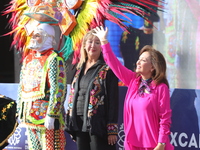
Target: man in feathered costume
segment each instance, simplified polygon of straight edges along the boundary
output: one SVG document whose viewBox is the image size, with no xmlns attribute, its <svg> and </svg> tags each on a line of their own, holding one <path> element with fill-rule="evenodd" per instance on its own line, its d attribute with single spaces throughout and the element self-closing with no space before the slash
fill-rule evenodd
<svg viewBox="0 0 200 150">
<path fill-rule="evenodd" d="M 53 48 L 55 33 L 54 29 L 50 24 L 42 23 L 35 28 L 32 34 L 29 45 L 26 47 L 30 49 L 29 54 L 24 58 L 20 76 L 19 92 L 17 110 L 21 123 L 23 123 L 27 126 L 28 136 L 28 141 L 29 149 L 40 150 L 52 150 L 57 149 L 64 150 L 65 145 L 66 141 L 64 133 L 64 102 L 66 87 L 66 73 L 64 61 Z"/>
</svg>

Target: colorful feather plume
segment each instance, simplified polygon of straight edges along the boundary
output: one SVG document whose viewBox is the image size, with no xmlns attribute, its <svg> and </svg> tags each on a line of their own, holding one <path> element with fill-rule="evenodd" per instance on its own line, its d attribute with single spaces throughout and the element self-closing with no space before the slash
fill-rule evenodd
<svg viewBox="0 0 200 150">
<path fill-rule="evenodd" d="M 84 0 L 82 3 L 80 8 L 74 10 L 74 15 L 76 16 L 76 20 L 77 24 L 69 34 L 70 35 L 64 35 L 64 45 L 60 51 L 66 60 L 72 52 L 76 51 L 74 54 L 75 60 L 77 60 L 81 43 L 83 37 L 87 31 L 100 25 L 104 26 L 104 20 L 108 20 L 115 23 L 120 26 L 123 30 L 127 30 L 125 23 L 128 19 L 131 24 L 132 21 L 124 13 L 129 13 L 140 16 L 145 19 L 149 13 L 156 13 L 157 10 L 162 11 L 163 9 L 162 5 L 164 1 L 160 0 Z M 11 18 L 9 22 L 11 29 L 13 30 L 5 35 L 14 34 L 14 38 L 12 43 L 18 51 L 22 52 L 24 57 L 28 54 L 29 50 L 25 47 L 28 43 L 30 38 L 27 34 L 24 27 L 27 22 L 30 18 L 22 14 L 29 9 L 29 7 L 26 2 L 28 0 L 12 0 L 9 5 L 3 13 L 3 15 L 11 14 Z M 57 10 L 63 10 L 59 8 L 65 6 L 65 4 L 62 0 L 53 0 L 57 2 L 57 6 L 52 6 Z M 52 0 L 45 0 L 45 4 L 51 5 Z"/>
</svg>

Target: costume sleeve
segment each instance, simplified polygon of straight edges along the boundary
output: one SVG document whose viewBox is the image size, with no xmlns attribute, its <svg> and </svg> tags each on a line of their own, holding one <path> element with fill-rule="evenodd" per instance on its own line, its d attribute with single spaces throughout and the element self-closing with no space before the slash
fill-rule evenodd
<svg viewBox="0 0 200 150">
<path fill-rule="evenodd" d="M 129 86 L 130 83 L 133 78 L 136 78 L 136 73 L 128 69 L 120 63 L 120 62 L 116 57 L 112 51 L 109 43 L 108 43 L 104 45 L 102 45 L 102 49 L 103 55 L 105 61 L 112 70 L 117 77 L 127 86 Z"/>
<path fill-rule="evenodd" d="M 25 65 L 25 64 L 23 61 L 20 73 L 20 77 L 19 82 L 20 80 L 18 88 L 17 102 L 17 106 L 16 113 L 19 114 L 21 110 L 22 106 L 21 96 L 22 90 L 22 82 L 23 74 L 22 76 L 23 72 Z M 25 62 L 25 59 L 24 60 Z"/>
<path fill-rule="evenodd" d="M 57 56 L 57 57 L 54 58 L 50 63 L 48 75 L 50 86 L 50 91 L 49 106 L 47 111 L 47 115 L 51 117 L 57 118 L 58 119 L 63 110 L 64 100 L 66 92 L 66 70 L 64 62 L 62 58 Z"/>
<path fill-rule="evenodd" d="M 20 84 L 19 82 L 18 90 L 17 103 L 17 109 L 16 113 L 19 113 L 20 112 L 21 104 L 21 91 L 22 87 L 21 89 L 21 83 Z M 21 82 L 21 75 L 22 77 L 21 73 L 22 74 L 20 71 L 20 82 Z"/>
<path fill-rule="evenodd" d="M 167 85 L 163 84 L 159 86 L 162 86 L 160 87 L 158 92 L 159 92 L 158 98 L 159 102 L 159 114 L 160 122 L 159 135 L 158 142 L 165 143 L 166 143 L 166 142 L 169 137 L 168 137 L 170 134 L 171 117 L 171 113 L 172 113 L 170 106 L 170 98 L 169 87 L 168 89 Z"/>
<path fill-rule="evenodd" d="M 106 85 L 107 101 L 108 106 L 107 109 L 107 113 L 108 111 L 107 118 L 108 122 L 107 123 L 107 129 L 108 135 L 117 134 L 118 134 L 118 98 L 119 100 L 118 95 L 119 95 L 118 90 L 118 80 L 117 78 L 111 70 L 108 70 L 108 72 L 106 78 Z"/>
</svg>

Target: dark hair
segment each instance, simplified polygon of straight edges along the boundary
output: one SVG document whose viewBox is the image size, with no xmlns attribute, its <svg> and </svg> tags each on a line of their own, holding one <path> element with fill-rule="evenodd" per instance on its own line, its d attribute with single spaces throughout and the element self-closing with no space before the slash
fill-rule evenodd
<svg viewBox="0 0 200 150">
<path fill-rule="evenodd" d="M 152 46 L 148 45 L 147 45 L 143 47 L 140 52 L 140 55 L 145 52 L 149 52 L 151 58 L 151 62 L 154 68 L 153 72 L 152 73 L 152 78 L 156 83 L 157 85 L 161 83 L 165 83 L 169 88 L 169 84 L 168 81 L 166 77 L 166 62 L 164 56 L 159 51 L 155 50 Z"/>
</svg>

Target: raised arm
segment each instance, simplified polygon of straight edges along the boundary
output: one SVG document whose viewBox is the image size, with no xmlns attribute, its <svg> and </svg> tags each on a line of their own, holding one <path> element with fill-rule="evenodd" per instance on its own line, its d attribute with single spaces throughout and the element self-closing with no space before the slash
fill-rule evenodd
<svg viewBox="0 0 200 150">
<path fill-rule="evenodd" d="M 109 43 L 108 42 L 107 37 L 108 29 L 106 26 L 105 30 L 102 26 L 98 27 L 97 27 L 94 29 L 96 33 L 94 35 L 98 37 L 101 42 L 103 55 L 105 61 L 109 66 L 117 77 L 127 86 L 129 85 L 130 81 L 134 78 L 136 78 L 136 73 L 128 69 L 120 63 L 120 62 L 117 58 L 112 51 L 112 50 Z"/>
</svg>

